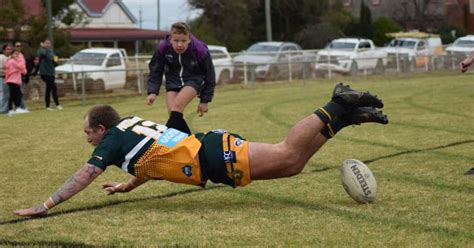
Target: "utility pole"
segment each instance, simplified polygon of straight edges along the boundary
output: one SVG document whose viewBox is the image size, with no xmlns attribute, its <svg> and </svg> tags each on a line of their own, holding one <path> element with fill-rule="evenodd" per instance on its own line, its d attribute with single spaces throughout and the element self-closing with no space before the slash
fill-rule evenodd
<svg viewBox="0 0 474 248">
<path fill-rule="evenodd" d="M 157 0 L 157 29 L 159 32 L 160 28 L 160 0 Z"/>
<path fill-rule="evenodd" d="M 270 0 L 265 0 L 265 7 L 266 31 L 267 41 L 272 41 L 272 30 L 271 17 L 270 4 Z"/>
<path fill-rule="evenodd" d="M 49 41 L 50 39 L 51 45 L 53 48 L 54 46 L 53 36 L 52 29 L 52 11 L 51 0 L 46 0 L 47 14 L 47 21 L 48 37 Z"/>
<path fill-rule="evenodd" d="M 142 22 L 143 24 L 142 16 L 142 12 L 141 5 L 139 5 L 139 28 L 142 29 Z"/>
</svg>

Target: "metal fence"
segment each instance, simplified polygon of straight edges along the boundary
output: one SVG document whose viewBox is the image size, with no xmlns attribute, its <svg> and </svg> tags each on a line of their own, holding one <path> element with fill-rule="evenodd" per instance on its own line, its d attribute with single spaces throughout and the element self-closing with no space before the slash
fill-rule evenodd
<svg viewBox="0 0 474 248">
<path fill-rule="evenodd" d="M 431 71 L 457 71 L 459 62 L 466 57 L 466 53 L 431 55 L 422 55 L 411 57 L 402 53 L 392 54 L 388 53 L 384 56 L 372 57 L 368 56 L 352 57 L 336 54 L 327 53 L 323 56 L 320 50 L 305 50 L 274 53 L 234 53 L 213 57 L 216 74 L 216 80 L 218 84 L 241 84 L 250 85 L 268 81 L 279 81 L 314 80 L 318 78 L 349 77 L 362 77 L 373 74 L 386 75 L 421 73 Z M 96 69 L 86 68 L 82 62 L 69 59 L 60 59 L 60 65 L 57 69 L 56 81 L 60 96 L 86 101 L 88 97 L 97 94 L 121 93 L 130 94 L 146 94 L 146 82 L 149 74 L 148 63 L 152 56 L 135 56 L 126 58 L 122 67 L 112 66 L 106 67 L 107 61 L 97 61 L 103 68 L 97 66 Z M 33 77 L 25 93 L 26 97 L 33 100 L 38 100 L 44 95 L 45 87 L 38 77 Z M 61 70 L 61 65 L 70 66 L 69 70 Z"/>
</svg>

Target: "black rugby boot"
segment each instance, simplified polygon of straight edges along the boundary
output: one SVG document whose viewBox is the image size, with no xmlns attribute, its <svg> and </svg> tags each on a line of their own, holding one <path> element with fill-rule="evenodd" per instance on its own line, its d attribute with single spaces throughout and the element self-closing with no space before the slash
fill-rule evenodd
<svg viewBox="0 0 474 248">
<path fill-rule="evenodd" d="M 356 107 L 351 113 L 347 115 L 342 118 L 343 121 L 350 125 L 353 124 L 369 123 L 370 122 L 384 124 L 388 124 L 389 121 L 387 116 L 383 112 L 378 110 L 373 107 Z"/>
<path fill-rule="evenodd" d="M 335 86 L 333 93 L 332 99 L 333 101 L 348 107 L 366 107 L 383 108 L 383 104 L 382 100 L 373 95 L 368 92 L 361 92 L 351 89 L 349 85 L 346 86 L 340 83 Z"/>
</svg>

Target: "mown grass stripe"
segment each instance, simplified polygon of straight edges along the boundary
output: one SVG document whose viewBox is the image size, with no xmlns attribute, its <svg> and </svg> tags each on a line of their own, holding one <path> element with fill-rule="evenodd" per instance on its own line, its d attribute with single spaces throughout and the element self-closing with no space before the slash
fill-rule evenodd
<svg viewBox="0 0 474 248">
<path fill-rule="evenodd" d="M 292 207 L 303 208 L 301 209 L 318 211 L 344 218 L 351 221 L 357 220 L 366 222 L 371 225 L 390 226 L 397 229 L 407 229 L 419 232 L 427 232 L 434 233 L 448 237 L 459 238 L 474 239 L 474 232 L 467 230 L 462 230 L 433 225 L 426 223 L 421 224 L 414 222 L 403 221 L 397 218 L 386 218 L 374 215 L 373 213 L 369 214 L 344 210 L 312 202 L 301 201 L 293 198 L 278 196 L 267 194 L 257 191 L 250 190 L 242 190 L 234 191 L 238 194 L 252 197 L 271 202 L 276 202 Z"/>
</svg>

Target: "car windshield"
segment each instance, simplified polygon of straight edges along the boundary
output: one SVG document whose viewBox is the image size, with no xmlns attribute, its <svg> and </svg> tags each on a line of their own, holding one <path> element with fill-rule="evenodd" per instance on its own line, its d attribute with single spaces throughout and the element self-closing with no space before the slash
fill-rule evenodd
<svg viewBox="0 0 474 248">
<path fill-rule="evenodd" d="M 83 65 L 102 65 L 103 62 L 106 56 L 107 55 L 102 53 L 82 52 L 78 52 L 80 53 L 76 53 L 72 58 L 74 64 Z"/>
<path fill-rule="evenodd" d="M 220 50 L 216 50 L 210 49 L 209 51 L 212 59 L 219 59 L 226 58 L 227 56 L 225 52 L 224 54 L 224 52 Z"/>
<path fill-rule="evenodd" d="M 279 46 L 272 45 L 260 44 L 255 44 L 248 48 L 247 52 L 278 52 L 279 50 Z"/>
<path fill-rule="evenodd" d="M 391 47 L 401 47 L 410 48 L 414 48 L 416 44 L 416 41 L 407 40 L 395 39 L 389 43 L 390 48 Z"/>
<path fill-rule="evenodd" d="M 464 47 L 470 47 L 470 48 L 474 47 L 474 40 L 458 40 L 454 42 L 453 46 Z"/>
<path fill-rule="evenodd" d="M 348 49 L 346 50 L 354 49 L 356 47 L 356 43 L 346 42 L 336 41 L 332 41 L 334 42 L 330 42 L 326 47 L 326 49 Z"/>
</svg>

